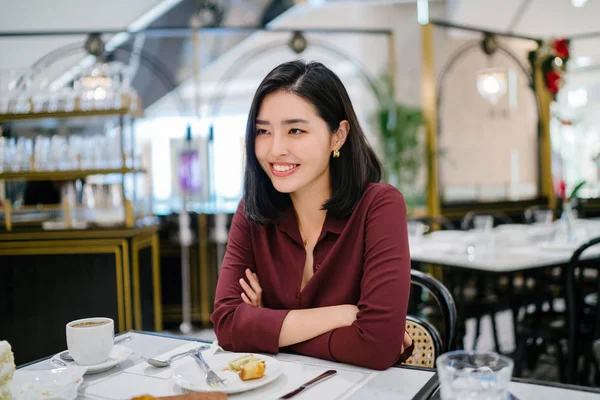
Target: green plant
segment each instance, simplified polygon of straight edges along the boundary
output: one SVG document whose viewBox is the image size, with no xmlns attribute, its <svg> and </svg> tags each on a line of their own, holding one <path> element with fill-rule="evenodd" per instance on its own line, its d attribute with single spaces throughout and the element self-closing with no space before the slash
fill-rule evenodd
<svg viewBox="0 0 600 400">
<path fill-rule="evenodd" d="M 586 182 L 582 180 L 583 181 L 579 181 L 572 190 L 570 195 L 568 198 L 569 201 L 571 201 L 577 198 L 578 194 L 578 193 L 582 187 L 586 184 Z"/>
<path fill-rule="evenodd" d="M 416 193 L 415 186 L 417 178 L 424 156 L 419 139 L 419 135 L 423 121 L 422 109 L 410 107 L 396 101 L 392 93 L 390 75 L 385 75 L 377 81 L 371 83 L 371 89 L 377 100 L 377 107 L 373 115 L 372 122 L 380 134 L 384 161 L 384 180 L 402 190 L 409 206 L 416 206 L 424 202 L 424 195 Z"/>
</svg>

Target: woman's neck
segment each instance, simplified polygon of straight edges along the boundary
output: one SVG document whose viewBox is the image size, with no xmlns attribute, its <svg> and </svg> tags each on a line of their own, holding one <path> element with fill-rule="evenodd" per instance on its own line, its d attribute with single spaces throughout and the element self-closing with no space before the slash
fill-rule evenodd
<svg viewBox="0 0 600 400">
<path fill-rule="evenodd" d="M 324 221 L 326 216 L 326 210 L 322 210 L 323 205 L 331 196 L 331 192 L 328 181 L 326 185 L 315 185 L 309 188 L 305 188 L 301 191 L 292 193 L 290 195 L 298 221 L 300 227 L 303 235 L 311 235 L 318 234 L 321 230 Z"/>
</svg>

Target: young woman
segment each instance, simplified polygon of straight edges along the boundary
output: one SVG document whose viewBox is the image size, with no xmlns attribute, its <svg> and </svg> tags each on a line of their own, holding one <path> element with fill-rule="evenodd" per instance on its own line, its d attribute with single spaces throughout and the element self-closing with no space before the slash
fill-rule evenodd
<svg viewBox="0 0 600 400">
<path fill-rule="evenodd" d="M 346 90 L 339 78 L 322 64 L 294 61 L 282 64 L 269 73 L 259 86 L 250 109 L 246 133 L 246 168 L 243 200 L 233 218 L 229 239 L 216 290 L 215 307 L 212 318 L 220 346 L 232 351 L 277 353 L 281 348 L 309 356 L 384 370 L 412 353 L 412 342 L 404 332 L 410 284 L 410 263 L 405 202 L 401 194 L 390 185 L 378 183 L 381 174 L 379 161 L 370 147 L 360 126 Z"/>
</svg>

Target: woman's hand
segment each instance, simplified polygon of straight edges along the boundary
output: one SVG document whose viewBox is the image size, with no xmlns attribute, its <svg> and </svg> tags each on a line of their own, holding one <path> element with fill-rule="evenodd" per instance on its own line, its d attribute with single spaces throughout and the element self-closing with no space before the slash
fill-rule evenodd
<svg viewBox="0 0 600 400">
<path fill-rule="evenodd" d="M 245 271 L 248 282 L 243 278 L 239 280 L 241 287 L 245 291 L 241 293 L 242 300 L 246 303 L 260 308 L 262 307 L 262 289 L 259 283 L 258 276 L 249 269 Z"/>
<path fill-rule="evenodd" d="M 406 332 L 405 332 L 403 340 L 402 352 L 409 347 L 412 343 L 412 339 L 408 333 Z"/>
</svg>

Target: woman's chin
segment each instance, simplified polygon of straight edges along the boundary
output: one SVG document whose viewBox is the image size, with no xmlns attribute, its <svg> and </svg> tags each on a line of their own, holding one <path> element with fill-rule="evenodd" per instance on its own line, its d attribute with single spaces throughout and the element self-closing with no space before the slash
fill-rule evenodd
<svg viewBox="0 0 600 400">
<path fill-rule="evenodd" d="M 298 189 L 298 185 L 292 182 L 287 181 L 283 180 L 280 178 L 275 177 L 272 181 L 272 183 L 274 187 L 278 192 L 282 193 L 286 193 L 290 194 Z"/>
</svg>

